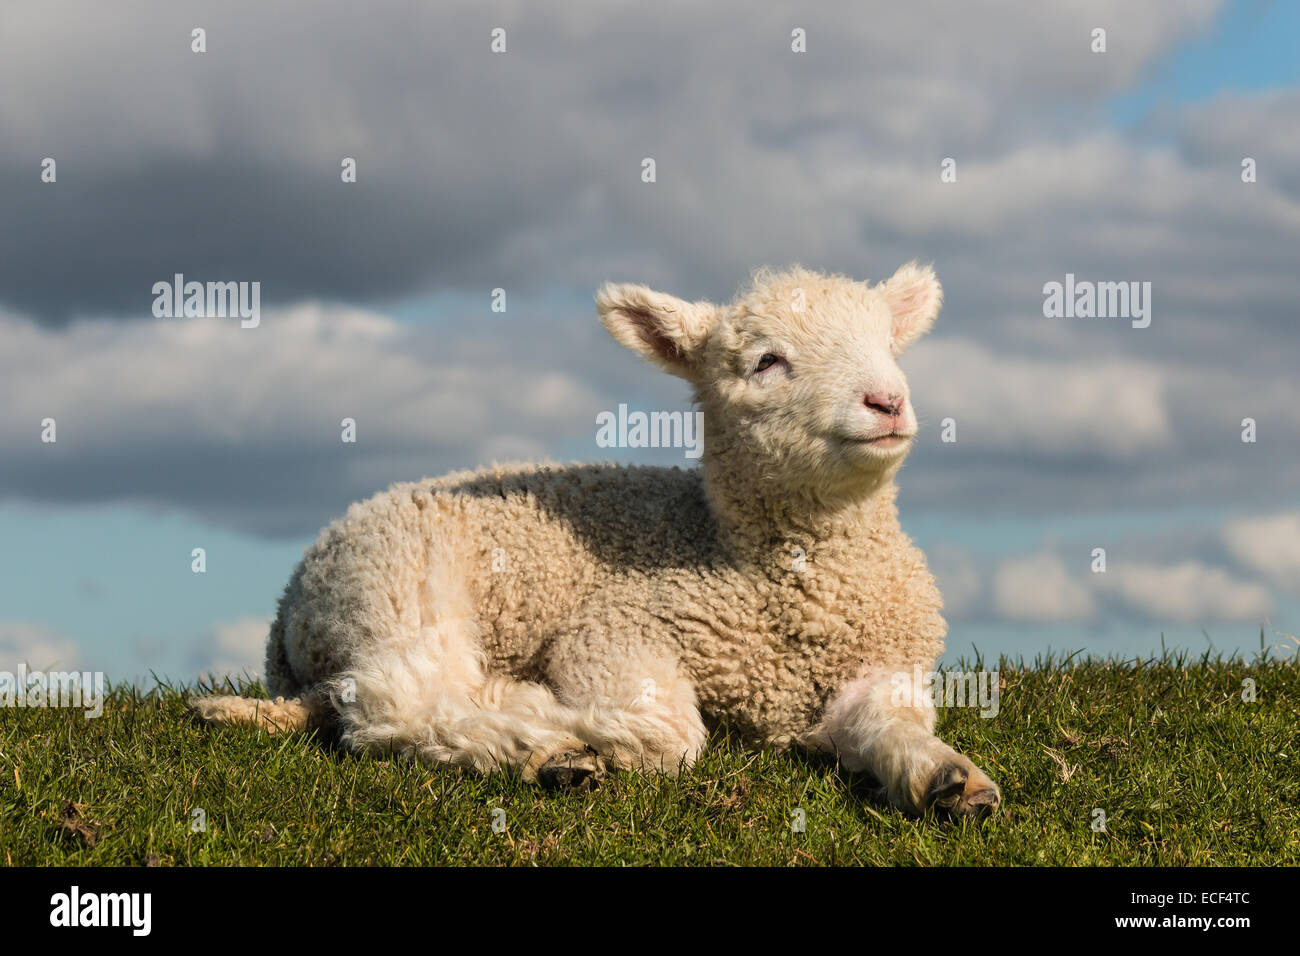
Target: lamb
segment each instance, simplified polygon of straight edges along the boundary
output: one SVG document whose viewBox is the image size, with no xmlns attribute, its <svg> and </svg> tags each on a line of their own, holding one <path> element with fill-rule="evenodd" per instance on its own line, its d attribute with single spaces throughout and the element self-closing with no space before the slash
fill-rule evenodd
<svg viewBox="0 0 1300 956">
<path fill-rule="evenodd" d="M 899 681 L 934 669 L 946 632 L 941 598 L 922 555 L 898 525 L 895 479 L 919 427 L 897 356 L 933 325 L 943 294 L 932 268 L 910 263 L 876 286 L 801 269 L 756 273 L 751 286 L 729 305 L 684 301 L 637 284 L 607 284 L 596 297 L 600 320 L 617 341 L 690 384 L 705 421 L 705 450 L 698 470 L 586 464 L 499 466 L 398 485 L 352 508 L 307 551 L 286 587 L 268 641 L 265 682 L 275 701 L 203 696 L 190 702 L 199 717 L 211 723 L 253 722 L 278 731 L 333 725 L 345 746 L 492 771 L 509 766 L 544 786 L 591 787 L 611 767 L 673 774 L 693 764 L 707 741 L 706 722 L 726 721 L 747 743 L 823 753 L 879 780 L 881 796 L 905 812 L 978 816 L 1000 804 L 1000 789 L 972 761 L 935 736 L 934 702 L 922 692 L 899 696 Z"/>
</svg>

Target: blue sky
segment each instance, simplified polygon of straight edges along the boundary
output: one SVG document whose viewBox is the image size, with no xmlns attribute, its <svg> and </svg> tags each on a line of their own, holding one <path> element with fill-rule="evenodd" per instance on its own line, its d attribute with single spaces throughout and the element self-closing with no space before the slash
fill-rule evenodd
<svg viewBox="0 0 1300 956">
<path fill-rule="evenodd" d="M 929 553 L 950 600 L 950 654 L 1075 650 L 1132 657 L 1168 646 L 1254 649 L 1264 614 L 1281 634 L 1300 630 L 1300 575 L 1269 557 L 1295 550 L 1244 552 L 1233 522 L 1296 514 L 1294 257 L 1299 190 L 1300 8 L 1242 1 L 1150 10 L 1062 6 L 1060 14 L 977 5 L 971 23 L 930 38 L 923 10 L 874 31 L 837 30 L 834 10 L 811 17 L 809 60 L 790 65 L 750 53 L 741 74 L 714 65 L 717 49 L 759 49 L 805 14 L 777 11 L 739 24 L 719 13 L 644 15 L 643 31 L 674 52 L 663 63 L 642 57 L 635 29 L 592 13 L 587 34 L 573 24 L 539 22 L 511 3 L 437 25 L 406 3 L 378 3 L 368 29 L 315 20 L 296 35 L 293 11 L 260 15 L 255 5 L 208 6 L 135 24 L 86 9 L 49 84 L 21 100 L 15 79 L 55 27 L 38 11 L 13 20 L 0 56 L 0 212 L 23 242 L 0 251 L 7 447 L 19 448 L 0 483 L 0 652 L 101 668 L 122 679 L 260 663 L 259 633 L 302 550 L 349 501 L 389 484 L 504 457 L 596 458 L 593 411 L 607 407 L 686 408 L 685 388 L 640 366 L 598 330 L 590 297 L 602 278 L 641 280 L 681 295 L 725 299 L 753 266 L 785 259 L 879 280 L 908 257 L 934 260 L 949 297 L 934 338 L 906 362 L 923 421 L 1005 382 L 1028 382 L 1024 401 L 1060 419 L 1014 445 L 965 448 L 955 462 L 934 442 L 920 445 L 901 480 L 902 523 Z M 131 290 L 176 269 L 264 279 L 269 347 L 249 354 L 228 334 L 165 326 Z M 1164 308 L 1150 337 L 1047 322 L 1022 306 L 1067 268 L 1111 278 L 1154 277 Z M 1164 618 L 1158 595 L 1088 581 L 1088 553 L 1097 545 L 1159 589 L 1180 564 L 1240 611 Z M 1071 580 L 1054 580 L 1084 613 L 1022 608 L 1002 589 L 1018 559 L 1060 559 Z M 201 15 L 216 41 L 206 63 L 166 51 L 150 69 L 174 72 L 169 84 L 134 63 Z M 472 51 L 486 17 L 510 23 L 520 54 L 494 75 Z M 1113 436 L 1069 407 L 1109 374 L 1122 382 Z M 356 405 L 369 411 L 363 460 L 338 462 L 328 437 L 338 416 Z M 659 155 L 667 201 L 648 205 L 639 184 L 608 166 Z M 915 168 L 955 153 L 972 191 L 937 195 Z M 388 38 L 414 21 L 449 37 L 436 56 L 393 48 Z M 1281 178 L 1227 201 L 1233 178 L 1240 156 L 1253 155 Z M 41 408 L 58 406 L 63 448 L 31 448 Z M 373 69 L 343 78 L 303 48 L 345 50 Z M 337 155 L 361 155 L 360 192 L 335 198 Z M 1099 18 L 1108 24 L 1111 61 L 1090 60 L 1082 37 Z M 58 199 L 31 182 L 34 161 L 59 156 Z M 1248 413 L 1262 420 L 1259 453 L 1235 442 L 1235 422 Z M 877 55 L 818 57 L 825 45 L 882 43 Z M 1211 437 L 1198 403 L 1209 392 L 1224 404 Z M 680 453 L 616 452 L 616 459 L 681 464 Z M 509 288 L 508 314 L 485 311 L 488 289 Z M 432 384 L 408 416 L 391 411 L 425 379 Z M 947 32 L 992 38 L 948 50 Z M 207 573 L 190 572 L 192 548 L 207 549 Z M 995 370 L 968 382 L 966 356 Z M 320 385 L 346 373 L 347 390 Z"/>
<path fill-rule="evenodd" d="M 1300 7 L 1271 0 L 1233 0 L 1223 6 L 1206 35 L 1181 42 L 1149 68 L 1140 83 L 1112 98 L 1109 112 L 1115 123 L 1130 128 L 1161 102 L 1188 103 L 1206 100 L 1224 91 L 1255 91 L 1300 86 L 1300 60 L 1295 56 L 1296 41 L 1300 34 Z"/>
</svg>

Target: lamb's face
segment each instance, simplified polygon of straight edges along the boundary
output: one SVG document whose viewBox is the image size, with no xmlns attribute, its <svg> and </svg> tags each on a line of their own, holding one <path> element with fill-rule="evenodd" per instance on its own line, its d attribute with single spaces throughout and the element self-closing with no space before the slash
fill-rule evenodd
<svg viewBox="0 0 1300 956">
<path fill-rule="evenodd" d="M 752 289 L 728 307 L 684 302 L 638 286 L 606 287 L 597 298 L 603 321 L 616 338 L 693 383 L 706 415 L 706 449 L 722 445 L 723 453 L 771 481 L 789 487 L 832 489 L 875 480 L 901 463 L 918 429 L 907 382 L 895 358 L 930 326 L 940 307 L 942 292 L 931 270 L 908 265 L 878 287 L 797 269 L 780 275 L 758 275 Z"/>
</svg>

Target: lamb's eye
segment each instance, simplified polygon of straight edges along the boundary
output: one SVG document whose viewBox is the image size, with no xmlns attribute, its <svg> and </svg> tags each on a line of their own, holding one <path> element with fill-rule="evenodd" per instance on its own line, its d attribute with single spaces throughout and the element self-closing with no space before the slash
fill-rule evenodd
<svg viewBox="0 0 1300 956">
<path fill-rule="evenodd" d="M 760 359 L 755 369 L 756 372 L 761 372 L 765 370 L 780 361 L 780 357 L 773 353 L 765 353 Z"/>
</svg>

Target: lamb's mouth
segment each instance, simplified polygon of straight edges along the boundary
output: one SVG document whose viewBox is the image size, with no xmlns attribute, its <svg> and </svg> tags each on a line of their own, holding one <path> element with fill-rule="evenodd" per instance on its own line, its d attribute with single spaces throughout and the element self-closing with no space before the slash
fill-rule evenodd
<svg viewBox="0 0 1300 956">
<path fill-rule="evenodd" d="M 890 432 L 885 434 L 873 436 L 851 436 L 843 435 L 839 436 L 840 440 L 846 444 L 886 449 L 890 449 L 903 446 L 910 442 L 915 434 L 896 432 Z"/>
</svg>

